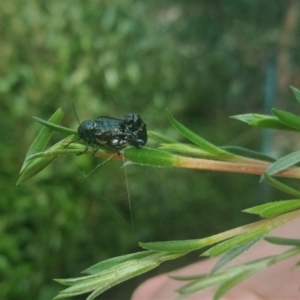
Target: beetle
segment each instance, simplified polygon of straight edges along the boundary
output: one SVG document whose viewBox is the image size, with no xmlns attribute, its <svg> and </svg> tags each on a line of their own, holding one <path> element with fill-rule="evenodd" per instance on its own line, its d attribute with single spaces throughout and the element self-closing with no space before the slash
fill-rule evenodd
<svg viewBox="0 0 300 300">
<path fill-rule="evenodd" d="M 89 149 L 90 145 L 96 146 L 95 154 L 101 145 L 105 145 L 109 146 L 118 151 L 126 147 L 131 145 L 137 148 L 140 148 L 146 144 L 147 140 L 147 132 L 146 125 L 138 114 L 129 113 L 129 114 L 124 115 L 122 119 L 118 119 L 104 116 L 99 117 L 94 120 L 85 120 L 79 125 L 78 130 L 79 140 L 81 139 L 86 141 L 86 148 L 81 153 L 77 154 L 80 155 L 84 153 Z"/>
</svg>

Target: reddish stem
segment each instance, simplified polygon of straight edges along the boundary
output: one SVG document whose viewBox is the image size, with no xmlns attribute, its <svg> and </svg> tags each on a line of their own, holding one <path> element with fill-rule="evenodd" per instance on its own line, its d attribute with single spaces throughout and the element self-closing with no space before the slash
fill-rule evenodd
<svg viewBox="0 0 300 300">
<path fill-rule="evenodd" d="M 214 171 L 227 172 L 238 173 L 253 174 L 262 175 L 269 166 L 269 163 L 264 162 L 263 161 L 261 165 L 257 164 L 238 163 L 218 161 L 205 159 L 199 159 L 183 157 L 179 157 L 178 166 L 186 168 L 198 169 Z M 280 172 L 276 174 L 276 176 L 296 178 L 300 178 L 300 168 L 290 168 Z"/>
</svg>

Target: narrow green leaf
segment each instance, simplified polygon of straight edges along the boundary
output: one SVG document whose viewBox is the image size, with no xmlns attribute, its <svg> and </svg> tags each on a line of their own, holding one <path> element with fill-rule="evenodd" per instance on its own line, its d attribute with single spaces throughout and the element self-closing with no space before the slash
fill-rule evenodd
<svg viewBox="0 0 300 300">
<path fill-rule="evenodd" d="M 235 247 L 234 248 L 230 250 L 222 256 L 214 266 L 212 269 L 210 274 L 212 274 L 214 273 L 228 263 L 244 252 L 250 248 L 260 240 L 263 236 L 264 235 L 260 235 L 245 243 Z"/>
<path fill-rule="evenodd" d="M 274 158 L 267 156 L 259 152 L 254 151 L 246 149 L 241 147 L 231 146 L 222 146 L 221 148 L 230 153 L 241 156 L 254 159 L 261 160 L 269 162 L 272 162 L 277 161 Z"/>
<path fill-rule="evenodd" d="M 175 143 L 169 143 L 167 144 L 162 144 L 159 146 L 159 150 L 164 150 L 171 151 L 179 153 L 182 153 L 186 155 L 190 155 L 205 158 L 213 158 L 218 159 L 218 156 L 214 154 L 209 153 L 203 150 L 199 149 L 199 147 L 191 144 Z"/>
<path fill-rule="evenodd" d="M 40 172 L 53 161 L 56 157 L 50 157 L 48 158 L 44 158 L 38 159 L 34 161 L 28 166 L 26 166 L 26 167 L 20 176 L 16 184 L 17 185 L 21 184 L 22 183 L 26 180 L 32 177 Z"/>
<path fill-rule="evenodd" d="M 59 295 L 62 299 L 62 296 L 68 297 L 70 294 L 74 295 L 78 295 L 90 292 L 96 289 L 100 286 L 105 284 L 108 280 L 113 281 L 116 275 L 117 274 L 111 273 L 108 274 L 96 276 L 87 276 L 83 278 L 64 290 L 60 292 L 59 292 L 58 296 L 53 299 L 59 299 L 58 297 Z M 62 284 L 62 280 L 58 279 L 54 280 Z"/>
<path fill-rule="evenodd" d="M 287 193 L 300 198 L 300 191 L 298 191 L 288 186 L 277 180 L 273 177 L 265 173 L 263 176 L 263 178 L 271 184 L 271 185 L 280 190 Z"/>
<path fill-rule="evenodd" d="M 264 238 L 267 242 L 278 245 L 289 246 L 293 246 L 300 247 L 300 239 L 294 239 L 284 238 L 278 237 L 268 236 Z"/>
<path fill-rule="evenodd" d="M 119 265 L 115 265 L 109 269 L 107 269 L 108 273 L 101 272 L 101 275 L 92 275 L 73 279 L 69 280 L 61 279 L 56 279 L 56 281 L 62 284 L 72 286 L 60 292 L 56 299 L 62 298 L 77 294 L 77 295 L 89 292 L 93 290 L 95 291 L 86 299 L 92 299 L 117 284 L 146 272 L 158 266 L 161 262 L 161 260 L 156 258 L 154 254 L 153 259 L 144 259 L 125 261 L 120 264 L 127 267 L 123 267 Z M 171 257 L 175 258 L 174 255 L 168 256 L 168 255 L 164 257 L 171 259 Z M 158 253 L 158 256 L 164 256 L 164 254 Z"/>
<path fill-rule="evenodd" d="M 152 131 L 147 131 L 148 137 L 160 143 L 177 143 L 177 141 L 166 136 L 156 132 Z"/>
<path fill-rule="evenodd" d="M 300 118 L 295 115 L 291 113 L 280 110 L 274 109 L 272 109 L 272 111 L 277 118 L 288 126 L 294 128 L 298 130 L 300 130 Z"/>
<path fill-rule="evenodd" d="M 30 147 L 26 155 L 25 159 L 21 168 L 20 174 L 21 174 L 29 163 L 27 160 L 28 157 L 38 152 L 40 152 L 44 149 L 50 138 L 53 132 L 50 128 L 43 127 L 34 141 Z M 58 124 L 59 124 L 62 119 L 64 114 L 61 108 L 60 108 L 56 110 L 56 112 L 49 118 L 48 122 L 52 122 Z"/>
<path fill-rule="evenodd" d="M 272 129 L 290 131 L 299 131 L 285 124 L 279 120 L 275 118 L 269 117 L 269 119 L 267 119 L 256 121 L 251 122 L 249 125 L 262 128 L 268 129 Z"/>
<path fill-rule="evenodd" d="M 112 268 L 119 264 L 126 262 L 130 260 L 137 260 L 146 257 L 159 252 L 153 251 L 142 251 L 135 253 L 121 256 L 105 260 L 94 265 L 83 271 L 82 273 L 91 274 L 99 274 L 99 273 L 107 270 Z"/>
<path fill-rule="evenodd" d="M 286 251 L 274 256 L 270 258 L 269 259 L 268 266 L 272 265 L 284 260 L 289 259 L 289 258 L 294 256 L 299 255 L 300 251 L 300 247 L 290 247 L 290 249 Z"/>
<path fill-rule="evenodd" d="M 194 240 L 175 241 L 159 242 L 139 243 L 140 246 L 146 249 L 151 250 L 159 251 L 174 252 L 189 252 L 195 250 L 200 249 L 210 244 L 208 243 L 210 242 L 206 242 L 206 239 L 200 239 L 198 240 L 196 239 Z"/>
<path fill-rule="evenodd" d="M 300 161 L 300 150 L 297 151 L 292 153 L 291 153 L 279 159 L 274 163 L 270 166 L 269 166 L 265 172 L 265 173 L 269 175 L 273 175 L 277 173 L 294 165 Z"/>
<path fill-rule="evenodd" d="M 270 207 L 265 208 L 260 215 L 265 218 L 273 217 L 278 215 L 292 211 L 297 209 L 300 208 L 300 200 L 286 200 L 284 201 L 277 201 L 275 205 Z M 282 203 L 277 203 L 280 202 Z"/>
<path fill-rule="evenodd" d="M 55 124 L 57 123 L 50 121 L 51 120 L 46 121 L 42 119 L 37 117 L 33 117 L 33 119 L 34 119 L 45 126 L 54 131 L 56 131 L 67 135 L 76 134 L 77 136 L 77 131 L 61 126 Z"/>
<path fill-rule="evenodd" d="M 221 284 L 220 286 L 215 293 L 213 297 L 213 300 L 217 300 L 219 299 L 233 287 L 242 281 L 250 276 L 256 272 L 252 270 L 245 270 L 232 277 L 228 280 Z"/>
<path fill-rule="evenodd" d="M 252 261 L 248 263 L 231 267 L 223 271 L 210 274 L 205 274 L 193 275 L 200 277 L 187 284 L 178 289 L 177 292 L 184 296 L 188 296 L 195 293 L 215 285 L 220 285 L 224 282 L 226 282 L 232 278 L 239 275 L 245 271 L 249 272 L 254 273 L 266 267 L 270 261 L 274 257 L 267 257 L 269 258 L 264 258 Z M 185 278 L 179 278 L 179 280 L 183 280 Z M 175 277 L 176 280 L 176 275 L 171 277 Z"/>
<path fill-rule="evenodd" d="M 131 269 L 126 272 L 118 274 L 115 275 L 117 275 L 114 279 L 114 280 L 106 282 L 106 284 L 104 284 L 96 289 L 88 298 L 87 296 L 87 300 L 92 300 L 96 297 L 104 292 L 110 288 L 120 283 L 149 271 L 155 268 L 159 265 L 159 263 L 152 261 L 146 261 L 148 262 L 144 262 L 137 266 L 136 267 L 135 269 Z"/>
<path fill-rule="evenodd" d="M 178 163 L 178 156 L 175 155 L 167 152 L 150 148 L 144 147 L 142 149 L 138 149 L 134 147 L 128 147 L 123 150 L 122 151 L 125 157 L 130 161 L 138 164 L 151 166 L 158 167 L 167 167 L 176 166 Z"/>
<path fill-rule="evenodd" d="M 27 164 L 25 169 L 24 169 L 17 182 L 17 185 L 22 183 L 26 180 L 32 177 L 41 171 L 48 165 L 57 157 L 55 156 L 50 156 L 48 157 L 38 158 L 34 160 L 30 160 L 31 163 Z M 63 148 L 60 142 L 48 149 L 48 151 L 54 151 L 59 150 Z"/>
<path fill-rule="evenodd" d="M 50 149 L 46 151 L 37 153 L 27 158 L 28 161 L 34 160 L 38 158 L 47 157 L 51 157 L 61 155 L 77 154 L 84 150 L 85 148 L 86 147 L 82 145 L 82 147 L 78 149 L 67 149 L 63 148 L 59 150 L 50 150 Z M 86 153 L 92 152 L 93 150 L 92 148 L 89 152 L 87 151 Z"/>
<path fill-rule="evenodd" d="M 254 214 L 257 214 L 264 218 L 276 216 L 280 214 L 281 214 L 300 208 L 300 200 L 296 199 L 297 200 L 283 200 L 264 204 L 250 208 L 243 210 L 243 212 Z"/>
<path fill-rule="evenodd" d="M 53 280 L 63 285 L 69 286 L 73 286 L 79 284 L 85 283 L 86 282 L 90 282 L 91 279 L 100 278 L 101 278 L 101 275 L 97 274 L 93 274 L 93 275 L 84 276 L 75 278 L 59 279 L 55 279 Z M 106 273 L 106 276 L 102 276 L 103 280 L 104 279 L 108 277 Z"/>
<path fill-rule="evenodd" d="M 300 92 L 297 88 L 290 86 L 292 87 L 290 87 L 297 101 L 300 103 Z"/>
<path fill-rule="evenodd" d="M 93 266 L 84 271 L 86 273 L 90 273 L 91 275 L 78 278 L 68 279 L 56 279 L 56 281 L 64 285 L 68 285 L 70 287 L 60 292 L 56 299 L 77 295 L 93 291 L 91 295 L 86 299 L 93 299 L 111 287 L 131 278 L 146 272 L 156 267 L 161 263 L 167 260 L 175 259 L 185 254 L 186 253 L 171 253 L 165 252 L 145 251 L 132 254 L 126 255 L 104 261 Z"/>
<path fill-rule="evenodd" d="M 178 291 L 181 295 L 185 297 L 210 287 L 217 285 L 219 285 L 219 289 L 217 291 L 215 295 L 216 299 L 217 299 L 227 292 L 230 288 L 234 286 L 239 282 L 250 276 L 255 273 L 266 268 L 271 265 L 299 254 L 300 248 L 295 247 L 280 254 L 262 258 L 251 261 L 244 264 L 238 265 L 230 268 L 223 271 L 214 273 L 210 275 L 202 274 L 198 275 L 194 275 L 194 277 L 199 277 L 189 283 L 178 289 Z M 184 276 L 179 276 L 179 280 L 184 280 Z M 175 277 L 176 280 L 176 276 L 171 276 Z"/>
<path fill-rule="evenodd" d="M 168 275 L 169 278 L 180 281 L 187 281 L 204 279 L 208 276 L 210 275 L 207 274 L 200 274 L 196 275 L 188 275 L 184 276 L 180 275 Z"/>
<path fill-rule="evenodd" d="M 212 275 L 206 275 L 202 276 L 199 280 L 195 280 L 187 284 L 176 290 L 180 295 L 184 296 L 188 296 L 197 292 L 201 291 L 219 284 L 228 278 L 228 274 L 224 272 L 220 272 L 222 273 L 216 273 Z"/>
<path fill-rule="evenodd" d="M 102 270 L 98 267 L 96 272 L 96 269 L 93 269 L 89 271 L 90 274 L 101 275 L 103 275 L 109 273 L 118 273 L 135 268 L 140 265 L 142 264 L 142 260 L 138 259 L 129 259 L 129 260 L 121 262 L 111 266 L 111 267 L 103 269 Z M 152 261 L 154 260 L 153 258 Z"/>
<path fill-rule="evenodd" d="M 62 155 L 79 154 L 86 149 L 86 145 L 82 144 L 77 141 L 72 142 L 74 139 L 74 135 L 71 135 L 62 140 L 58 143 L 58 144 L 62 145 L 60 149 L 50 148 L 45 151 L 37 153 L 28 157 L 27 160 L 32 160 L 43 157 L 49 157 L 53 156 Z M 96 154 L 95 152 L 95 155 L 94 153 L 96 149 L 95 148 L 91 146 L 85 153 L 86 154 L 94 154 L 94 157 L 95 156 L 100 156 L 100 157 L 106 154 L 111 154 L 111 152 L 107 150 L 102 147 L 98 149 Z M 66 145 L 68 145 L 67 149 Z"/>
<path fill-rule="evenodd" d="M 230 116 L 230 118 L 238 120 L 243 122 L 249 124 L 254 121 L 259 119 L 268 118 L 269 116 L 254 114 L 242 114 L 238 115 Z"/>
<path fill-rule="evenodd" d="M 222 157 L 233 157 L 233 155 L 223 150 L 209 142 L 197 135 L 193 132 L 180 123 L 167 111 L 167 115 L 169 119 L 169 120 L 174 127 L 176 129 L 185 137 L 195 144 L 197 145 L 203 150 L 212 154 Z"/>
<path fill-rule="evenodd" d="M 257 230 L 244 233 L 222 242 L 213 247 L 201 254 L 201 256 L 207 256 L 214 257 L 219 255 L 238 246 L 242 245 L 251 241 L 255 239 L 255 241 L 260 239 L 271 229 L 268 225 L 268 227 L 264 226 L 266 227 L 262 227 Z"/>
<path fill-rule="evenodd" d="M 242 115 L 237 115 L 230 117 L 246 123 L 249 124 L 247 125 L 263 128 L 271 129 L 286 130 L 293 131 L 297 131 L 297 130 L 287 125 L 279 120 L 275 117 L 265 115 L 255 114 L 244 114 Z"/>
</svg>

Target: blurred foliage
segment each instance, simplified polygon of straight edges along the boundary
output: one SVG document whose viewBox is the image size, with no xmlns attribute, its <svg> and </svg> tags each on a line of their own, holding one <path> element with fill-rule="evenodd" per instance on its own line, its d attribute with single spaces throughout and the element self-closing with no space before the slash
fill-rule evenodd
<svg viewBox="0 0 300 300">
<path fill-rule="evenodd" d="M 101 115 L 119 117 L 126 112 L 138 112 L 149 127 L 171 137 L 178 137 L 167 120 L 164 110 L 167 106 L 172 114 L 194 131 L 218 144 L 241 142 L 245 146 L 259 147 L 259 135 L 234 121 L 225 121 L 228 115 L 253 111 L 261 112 L 265 69 L 268 52 L 278 41 L 287 1 L 251 1 L 135 1 L 118 0 L 114 1 L 74 1 L 15 0 L 0 2 L 0 106 L 1 160 L 0 185 L 1 189 L 0 220 L 1 241 L 0 246 L 0 299 L 50 299 L 62 288 L 51 279 L 73 277 L 82 270 L 101 260 L 138 250 L 137 242 L 193 238 L 198 238 L 248 222 L 239 211 L 263 200 L 256 195 L 258 178 L 254 176 L 224 175 L 189 170 L 155 169 L 129 165 L 127 170 L 132 209 L 132 229 L 124 172 L 120 163 L 110 162 L 98 168 L 87 178 L 81 175 L 94 169 L 102 161 L 88 156 L 60 159 L 56 161 L 40 175 L 22 186 L 15 186 L 25 153 L 40 127 L 30 116 L 37 116 L 46 119 L 60 106 L 68 113 L 63 122 L 74 128 L 78 126 L 71 106 L 74 102 L 80 120 L 93 119 Z M 120 290 L 110 291 L 102 298 L 122 296 L 128 298 L 135 285 L 132 281 L 120 286 Z M 295 51 L 295 61 L 299 60 L 299 52 Z"/>
</svg>

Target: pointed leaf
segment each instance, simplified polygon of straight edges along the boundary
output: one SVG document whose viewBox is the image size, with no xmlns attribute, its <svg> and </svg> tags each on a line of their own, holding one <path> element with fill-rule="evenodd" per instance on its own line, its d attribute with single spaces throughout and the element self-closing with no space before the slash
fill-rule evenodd
<svg viewBox="0 0 300 300">
<path fill-rule="evenodd" d="M 114 273 L 110 273 L 108 274 L 96 276 L 87 276 L 78 281 L 69 287 L 58 293 L 60 294 L 53 299 L 58 299 L 58 296 L 62 297 L 63 296 L 70 296 L 70 294 L 74 295 L 78 295 L 90 292 L 96 289 L 100 286 L 104 284 L 109 280 L 113 280 L 114 279 L 116 275 Z M 63 282 L 59 279 L 54 280 L 58 282 L 61 283 Z"/>
<path fill-rule="evenodd" d="M 272 162 L 277 161 L 274 158 L 267 156 L 259 152 L 254 151 L 246 149 L 241 147 L 231 146 L 222 146 L 221 148 L 228 152 L 232 153 L 233 154 L 245 157 L 270 162 Z"/>
<path fill-rule="evenodd" d="M 268 226 L 269 227 L 264 226 L 266 227 L 262 227 L 257 230 L 252 231 L 241 234 L 230 239 L 222 242 L 213 247 L 201 254 L 201 256 L 207 256 L 214 257 L 219 255 L 238 246 L 242 245 L 251 241 L 255 238 L 254 244 L 256 241 L 256 239 L 261 239 L 264 235 L 264 234 L 272 229 Z"/>
<path fill-rule="evenodd" d="M 230 116 L 230 118 L 238 120 L 248 124 L 255 120 L 256 120 L 260 117 L 259 116 L 265 117 L 269 117 L 268 116 L 252 114 L 242 114 L 238 115 Z"/>
<path fill-rule="evenodd" d="M 265 172 L 266 173 L 269 175 L 273 175 L 277 173 L 294 165 L 300 161 L 300 150 L 299 149 L 298 151 L 291 153 L 279 159 L 274 163 L 270 166 L 269 166 Z"/>
<path fill-rule="evenodd" d="M 185 297 L 215 285 L 219 285 L 219 288 L 215 295 L 216 299 L 217 299 L 240 281 L 257 272 L 266 268 L 271 265 L 299 254 L 300 248 L 295 248 L 295 247 L 280 254 L 262 258 L 258 259 L 239 265 L 229 268 L 223 271 L 214 273 L 210 275 L 201 274 L 197 275 L 194 275 L 194 277 L 200 277 L 178 289 L 178 291 L 181 295 Z M 179 276 L 179 280 L 184 280 L 184 276 Z M 177 276 L 172 276 L 176 279 Z"/>
<path fill-rule="evenodd" d="M 44 149 L 50 138 L 53 133 L 54 132 L 50 129 L 45 127 L 43 127 L 34 141 L 30 147 L 27 153 L 23 164 L 20 173 L 21 174 L 29 163 L 27 160 L 28 157 L 38 152 L 40 152 Z M 56 112 L 49 118 L 48 122 L 52 122 L 58 124 L 59 124 L 62 119 L 64 114 L 61 108 L 60 108 L 56 110 Z"/>
<path fill-rule="evenodd" d="M 211 274 L 215 273 L 218 270 L 228 263 L 247 250 L 259 241 L 262 237 L 262 235 L 260 235 L 245 243 L 233 248 L 226 253 L 221 258 L 214 266 L 211 271 Z"/>
<path fill-rule="evenodd" d="M 288 186 L 277 180 L 273 177 L 265 173 L 263 176 L 263 178 L 271 184 L 271 185 L 280 190 L 287 193 L 300 198 L 300 191 L 298 191 Z"/>
<path fill-rule="evenodd" d="M 278 245 L 289 246 L 293 246 L 300 247 L 300 239 L 293 239 L 277 237 L 269 236 L 264 238 L 267 242 Z"/>
<path fill-rule="evenodd" d="M 76 134 L 77 136 L 77 131 L 70 129 L 69 128 L 57 125 L 56 124 L 55 122 L 50 121 L 50 119 L 47 121 L 46 121 L 42 119 L 37 117 L 33 117 L 33 119 L 34 119 L 45 126 L 46 127 L 52 130 L 52 131 L 56 131 L 67 135 Z"/>
<path fill-rule="evenodd" d="M 297 130 L 287 125 L 275 117 L 265 115 L 255 114 L 244 114 L 242 115 L 236 115 L 231 117 L 231 118 L 236 119 L 240 121 L 242 121 L 252 126 L 270 129 L 277 129 L 282 130 L 297 131 Z"/>
<path fill-rule="evenodd" d="M 227 157 L 233 157 L 233 155 L 223 150 L 209 142 L 197 135 L 193 132 L 180 123 L 167 111 L 167 115 L 172 125 L 185 137 L 197 145 L 203 150 L 215 155 L 222 157 L 222 156 Z"/>
<path fill-rule="evenodd" d="M 89 292 L 93 290 L 95 291 L 86 299 L 93 299 L 111 287 L 131 278 L 146 272 L 158 266 L 162 262 L 168 260 L 177 258 L 183 255 L 183 253 L 171 253 L 147 251 L 129 255 L 109 260 L 96 265 L 86 270 L 85 272 L 94 273 L 96 272 L 97 274 L 71 279 L 56 279 L 57 282 L 66 285 L 70 285 L 70 287 L 60 292 L 58 296 L 54 299 L 57 299 Z"/>
<path fill-rule="evenodd" d="M 243 212 L 254 214 L 257 214 L 264 218 L 276 216 L 296 209 L 300 207 L 300 200 L 296 199 L 297 200 L 285 200 L 268 203 L 250 208 L 243 210 Z"/>
<path fill-rule="evenodd" d="M 291 86 L 291 89 L 297 101 L 300 103 L 300 93 L 299 89 L 296 88 Z"/>
<path fill-rule="evenodd" d="M 167 144 L 160 144 L 159 149 L 160 150 L 164 150 L 171 151 L 179 153 L 182 153 L 186 155 L 191 155 L 203 158 L 213 158 L 217 159 L 218 157 L 218 155 L 212 154 L 200 149 L 198 148 L 200 147 L 191 144 L 175 143 L 169 143 Z"/>
<path fill-rule="evenodd" d="M 21 184 L 22 183 L 26 180 L 32 177 L 40 172 L 53 161 L 56 157 L 46 157 L 48 158 L 43 158 L 34 160 L 29 166 L 26 166 L 26 167 L 20 176 L 16 184 L 17 185 Z"/>
<path fill-rule="evenodd" d="M 280 110 L 274 109 L 272 109 L 272 111 L 277 118 L 288 126 L 294 128 L 298 130 L 300 130 L 300 118 L 295 115 L 291 113 Z"/>
<path fill-rule="evenodd" d="M 135 253 L 121 256 L 105 260 L 94 265 L 83 271 L 82 273 L 91 274 L 99 274 L 99 273 L 112 268 L 113 267 L 117 266 L 119 264 L 126 262 L 130 260 L 137 260 L 151 255 L 157 253 L 156 251 L 142 251 Z"/>
<path fill-rule="evenodd" d="M 106 282 L 106 284 L 104 284 L 100 287 L 98 287 L 88 298 L 87 296 L 87 300 L 91 300 L 93 299 L 107 290 L 112 287 L 120 283 L 137 276 L 147 272 L 155 268 L 160 264 L 154 261 L 148 261 L 140 264 L 133 269 L 131 269 L 126 272 L 118 274 L 115 275 L 117 275 L 114 279 L 114 280 Z"/>
<path fill-rule="evenodd" d="M 228 279 L 229 274 L 236 274 L 236 272 L 230 270 L 227 271 L 229 272 L 225 272 L 215 273 L 211 275 L 202 276 L 199 280 L 195 280 L 183 286 L 176 290 L 180 295 L 184 296 L 188 296 L 197 292 L 201 291 L 219 284 Z"/>
<path fill-rule="evenodd" d="M 30 164 L 27 164 L 25 169 L 24 169 L 17 182 L 17 185 L 32 177 L 41 171 L 48 165 L 57 157 L 55 156 L 48 156 L 50 157 L 46 157 L 38 158 L 33 160 L 29 160 Z M 63 148 L 60 142 L 48 149 L 48 151 L 54 151 L 59 150 Z"/>
<path fill-rule="evenodd" d="M 213 297 L 213 300 L 217 300 L 219 299 L 225 294 L 233 287 L 242 281 L 250 276 L 256 272 L 252 270 L 245 270 L 234 276 L 229 279 L 222 284 L 220 286 L 215 293 Z"/>
<path fill-rule="evenodd" d="M 58 150 L 54 150 L 50 149 L 46 151 L 37 153 L 27 158 L 28 161 L 34 160 L 38 158 L 47 157 L 51 157 L 59 155 L 66 155 L 73 154 L 77 154 L 85 150 L 85 146 L 82 145 L 82 147 L 78 149 L 67 149 L 63 148 Z M 89 153 L 92 152 L 92 148 L 89 152 L 88 151 L 85 153 Z"/>
</svg>

